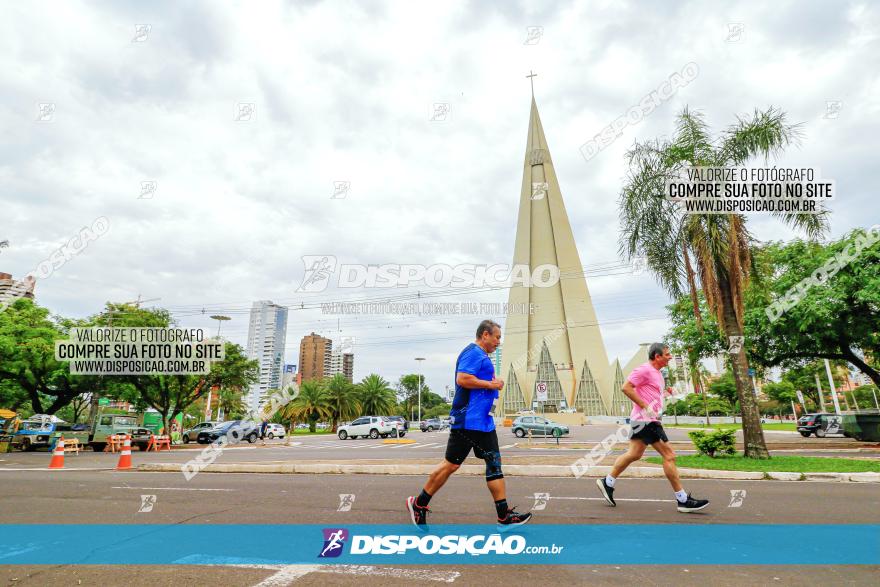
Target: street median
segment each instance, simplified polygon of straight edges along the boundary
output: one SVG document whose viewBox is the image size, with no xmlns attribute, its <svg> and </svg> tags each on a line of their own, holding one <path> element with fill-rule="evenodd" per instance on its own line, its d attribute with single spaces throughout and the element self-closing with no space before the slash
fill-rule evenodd
<svg viewBox="0 0 880 587">
<path fill-rule="evenodd" d="M 207 473 L 316 474 L 423 475 L 429 475 L 437 465 L 415 463 L 369 464 L 335 462 L 331 463 L 302 462 L 298 463 L 214 463 L 204 467 L 199 471 Z M 743 480 L 810 481 L 880 483 L 880 473 L 814 473 L 760 472 L 680 468 L 681 478 Z M 518 477 L 575 477 L 571 467 L 559 465 L 506 465 L 504 469 L 505 476 Z M 629 467 L 625 473 L 628 478 L 664 478 L 663 470 L 658 467 Z M 136 468 L 139 472 L 181 472 L 183 464 L 178 463 L 143 463 Z M 456 475 L 484 476 L 486 468 L 482 465 L 462 465 Z M 610 472 L 610 466 L 594 466 L 583 476 L 590 477 L 602 477 Z"/>
</svg>

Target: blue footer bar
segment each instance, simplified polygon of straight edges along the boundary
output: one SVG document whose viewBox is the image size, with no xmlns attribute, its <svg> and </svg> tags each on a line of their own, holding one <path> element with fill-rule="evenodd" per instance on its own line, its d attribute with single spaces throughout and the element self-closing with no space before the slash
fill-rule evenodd
<svg viewBox="0 0 880 587">
<path fill-rule="evenodd" d="M 190 564 L 416 564 L 420 565 L 467 564 L 548 564 L 635 565 L 658 564 L 779 565 L 880 564 L 880 525 L 771 525 L 749 524 L 674 525 L 656 524 L 598 525 L 528 525 L 505 533 L 487 525 L 434 525 L 425 533 L 410 525 L 248 525 L 226 524 L 182 525 L 150 524 L 114 525 L 46 525 L 0 525 L 0 564 Z"/>
</svg>

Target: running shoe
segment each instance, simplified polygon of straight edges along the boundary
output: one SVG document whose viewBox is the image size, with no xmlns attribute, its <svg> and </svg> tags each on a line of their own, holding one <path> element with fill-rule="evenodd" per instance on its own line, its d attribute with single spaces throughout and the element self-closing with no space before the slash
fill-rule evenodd
<svg viewBox="0 0 880 587">
<path fill-rule="evenodd" d="M 498 518 L 498 529 L 505 528 L 505 529 L 523 525 L 527 523 L 531 519 L 532 515 L 531 513 L 519 513 L 515 511 L 512 506 L 508 511 L 504 518 Z"/>
<path fill-rule="evenodd" d="M 704 499 L 695 499 L 689 493 L 685 502 L 677 502 L 677 508 L 679 512 L 686 513 L 692 513 L 703 509 L 709 505 L 709 501 Z"/>
<path fill-rule="evenodd" d="M 417 505 L 415 496 L 411 496 L 406 499 L 407 508 L 409 512 L 412 523 L 417 527 L 424 530 L 427 529 L 427 515 L 431 510 L 427 507 L 422 507 Z"/>
<path fill-rule="evenodd" d="M 601 493 L 609 505 L 616 508 L 616 503 L 613 497 L 614 488 L 608 485 L 604 477 L 603 477 L 596 480 L 596 483 L 599 488 Z"/>
</svg>

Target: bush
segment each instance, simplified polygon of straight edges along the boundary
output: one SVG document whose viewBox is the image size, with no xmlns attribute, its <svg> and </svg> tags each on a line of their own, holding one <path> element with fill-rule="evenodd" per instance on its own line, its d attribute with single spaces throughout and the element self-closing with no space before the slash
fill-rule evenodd
<svg viewBox="0 0 880 587">
<path fill-rule="evenodd" d="M 687 433 L 699 452 L 713 458 L 715 457 L 716 453 L 731 455 L 735 453 L 735 429 L 727 430 L 716 430 L 710 433 L 702 431 L 694 431 Z"/>
</svg>

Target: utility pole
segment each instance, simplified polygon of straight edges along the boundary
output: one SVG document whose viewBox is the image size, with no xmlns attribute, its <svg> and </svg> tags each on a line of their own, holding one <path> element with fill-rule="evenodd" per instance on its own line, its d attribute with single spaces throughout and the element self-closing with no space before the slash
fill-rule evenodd
<svg viewBox="0 0 880 587">
<path fill-rule="evenodd" d="M 821 385 L 818 373 L 815 373 L 815 379 L 818 391 L 820 404 L 820 409 L 822 413 L 826 412 L 826 409 L 824 399 L 824 394 Z"/>
<path fill-rule="evenodd" d="M 418 420 L 420 423 L 422 419 L 421 406 L 421 393 L 422 387 L 421 362 L 426 359 L 423 357 L 416 357 L 415 360 L 419 363 L 418 384 Z"/>
<path fill-rule="evenodd" d="M 828 359 L 824 359 L 824 364 L 826 369 L 826 373 L 828 378 L 831 391 L 831 393 L 836 415 L 840 415 L 840 408 L 836 390 L 833 379 L 830 364 Z"/>
</svg>

